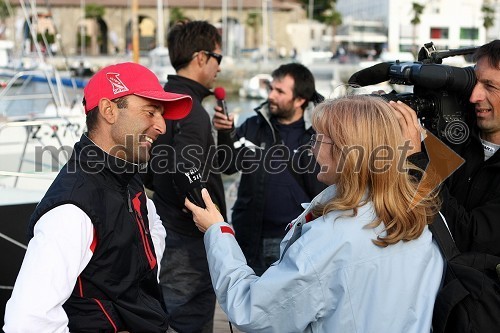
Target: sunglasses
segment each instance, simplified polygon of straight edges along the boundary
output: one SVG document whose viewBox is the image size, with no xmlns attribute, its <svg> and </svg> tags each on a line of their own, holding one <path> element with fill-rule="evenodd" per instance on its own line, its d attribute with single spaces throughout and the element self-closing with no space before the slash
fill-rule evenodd
<svg viewBox="0 0 500 333">
<path fill-rule="evenodd" d="M 200 51 L 207 55 L 208 57 L 212 57 L 217 61 L 218 65 L 220 65 L 223 57 L 223 55 L 208 51 Z"/>
</svg>

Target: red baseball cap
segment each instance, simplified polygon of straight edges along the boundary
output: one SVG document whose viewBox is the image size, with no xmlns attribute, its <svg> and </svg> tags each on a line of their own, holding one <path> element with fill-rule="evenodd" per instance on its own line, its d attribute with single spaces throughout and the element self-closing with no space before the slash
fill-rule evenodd
<svg viewBox="0 0 500 333">
<path fill-rule="evenodd" d="M 139 64 L 131 62 L 126 62 L 105 67 L 92 76 L 84 89 L 84 105 L 86 114 L 97 106 L 99 102 L 102 98 L 107 98 L 111 100 L 128 95 L 134 95 L 155 100 L 164 102 L 164 110 L 163 117 L 166 119 L 176 120 L 184 117 L 190 112 L 192 105 L 192 100 L 190 96 L 186 95 L 167 92 L 164 91 L 156 75 L 149 69 Z"/>
</svg>

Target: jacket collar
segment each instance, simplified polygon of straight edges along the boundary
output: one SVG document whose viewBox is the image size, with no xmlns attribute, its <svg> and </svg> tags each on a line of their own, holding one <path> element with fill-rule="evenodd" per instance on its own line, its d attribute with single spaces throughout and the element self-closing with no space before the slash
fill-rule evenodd
<svg viewBox="0 0 500 333">
<path fill-rule="evenodd" d="M 308 216 L 311 212 L 312 208 L 316 206 L 321 204 L 325 204 L 333 198 L 334 198 L 337 192 L 337 186 L 334 184 L 330 185 L 321 192 L 315 197 L 313 199 L 310 203 L 302 203 L 301 205 L 304 210 L 300 215 L 287 226 L 287 230 L 299 222 L 303 224 L 309 222 Z M 363 196 L 360 202 L 363 206 L 368 201 L 369 197 L 369 193 L 367 191 Z"/>
<path fill-rule="evenodd" d="M 273 116 L 270 111 L 269 109 L 269 105 L 268 101 L 265 101 L 254 109 L 255 112 L 259 115 L 263 117 L 263 118 L 273 130 L 274 133 L 274 130 L 271 124 L 271 118 L 273 118 Z M 314 105 L 311 101 L 304 111 L 304 115 L 303 116 L 305 124 L 305 129 L 307 130 L 312 127 L 311 118 L 312 110 L 314 109 Z"/>
<path fill-rule="evenodd" d="M 101 172 L 105 169 L 116 175 L 117 180 L 123 185 L 128 184 L 135 174 L 143 170 L 147 167 L 147 163 L 138 164 L 132 163 L 117 157 L 109 154 L 96 145 L 85 133 L 81 137 L 80 141 L 75 144 L 71 159 L 80 164 L 80 166 L 84 172 Z"/>
<path fill-rule="evenodd" d="M 183 76 L 175 75 L 168 75 L 167 79 L 167 83 L 165 85 L 165 90 L 169 91 L 173 86 L 181 92 L 187 93 L 200 102 L 206 97 L 213 94 L 210 90 L 198 82 Z"/>
</svg>

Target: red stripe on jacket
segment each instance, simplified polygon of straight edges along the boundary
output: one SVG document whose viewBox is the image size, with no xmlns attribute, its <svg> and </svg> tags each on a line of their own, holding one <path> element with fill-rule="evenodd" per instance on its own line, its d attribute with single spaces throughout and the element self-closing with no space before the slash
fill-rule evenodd
<svg viewBox="0 0 500 333">
<path fill-rule="evenodd" d="M 232 228 L 228 226 L 221 226 L 220 228 L 222 233 L 229 233 L 233 235 L 234 237 L 234 232 Z"/>
<path fill-rule="evenodd" d="M 150 268 L 153 269 L 156 265 L 156 258 L 154 254 L 148 239 L 147 235 L 149 231 L 143 220 L 141 212 L 141 203 L 139 198 L 144 192 L 139 192 L 132 200 L 133 207 L 135 212 L 136 221 L 141 235 L 142 241 L 146 256 L 148 260 Z"/>
<path fill-rule="evenodd" d="M 114 332 L 116 333 L 117 331 L 117 327 L 116 325 L 110 316 L 104 308 L 102 304 L 99 300 L 95 299 L 94 300 L 99 306 L 107 318 L 109 322 L 110 322 L 114 329 Z"/>
</svg>

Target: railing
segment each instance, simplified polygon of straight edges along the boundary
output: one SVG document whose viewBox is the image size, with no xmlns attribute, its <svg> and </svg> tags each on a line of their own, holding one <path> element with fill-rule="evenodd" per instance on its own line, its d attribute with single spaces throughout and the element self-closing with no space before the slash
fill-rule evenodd
<svg viewBox="0 0 500 333">
<path fill-rule="evenodd" d="M 50 153 L 51 170 L 58 170 L 68 159 L 71 153 L 73 144 L 74 144 L 83 131 L 82 125 L 60 117 L 28 121 L 11 121 L 0 125 L 0 145 L 14 147 L 13 152 L 19 151 L 19 159 L 15 171 L 0 170 L 0 177 L 14 177 L 14 182 L 13 187 L 17 187 L 18 182 L 21 177 L 38 179 L 43 178 L 51 179 L 55 176 L 54 172 L 43 172 L 44 162 L 43 157 L 46 152 Z M 35 151 L 35 158 L 33 159 L 35 166 L 34 172 L 23 172 L 23 166 L 27 159 L 27 150 L 29 145 L 34 142 Z M 21 130 L 19 131 L 14 131 L 15 139 L 10 141 L 5 138 L 12 138 L 12 136 L 3 135 L 7 130 L 16 128 Z M 22 141 L 16 139 L 21 136 L 21 131 L 25 135 Z M 1 148 L 5 153 L 5 147 Z M 1 157 L 4 161 L 6 157 Z"/>
<path fill-rule="evenodd" d="M 75 104 L 75 98 L 71 98 L 64 87 L 60 73 L 56 70 L 51 68 L 43 69 L 15 72 L 7 83 L 5 87 L 0 90 L 0 101 L 4 101 L 8 103 L 0 111 L 4 117 L 10 117 L 7 112 L 10 108 L 12 102 L 19 101 L 25 102 L 30 101 L 34 103 L 37 101 L 49 100 L 55 106 L 56 116 L 61 116 L 61 110 L 71 109 Z M 46 91 L 35 93 L 29 90 L 33 82 L 42 82 L 46 84 Z M 77 94 L 76 86 L 73 87 L 75 97 Z"/>
</svg>

